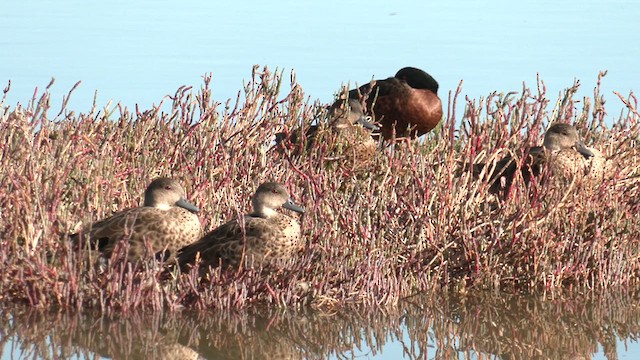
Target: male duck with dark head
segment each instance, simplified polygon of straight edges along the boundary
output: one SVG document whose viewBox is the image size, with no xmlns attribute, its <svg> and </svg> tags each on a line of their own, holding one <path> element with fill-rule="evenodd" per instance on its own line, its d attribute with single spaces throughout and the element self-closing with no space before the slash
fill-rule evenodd
<svg viewBox="0 0 640 360">
<path fill-rule="evenodd" d="M 234 267 L 267 264 L 276 261 L 288 259 L 296 252 L 301 249 L 301 235 L 300 224 L 295 218 L 282 214 L 277 211 L 280 207 L 304 214 L 304 209 L 292 202 L 286 189 L 281 183 L 267 182 L 260 185 L 252 198 L 253 212 L 243 216 L 239 219 L 228 222 L 215 229 L 196 242 L 183 248 L 178 254 L 178 260 L 184 272 L 197 262 L 203 267 L 224 265 Z"/>
<path fill-rule="evenodd" d="M 536 146 L 529 149 L 529 155 L 520 169 L 524 181 L 527 186 L 533 176 L 539 176 L 546 164 L 555 173 L 561 172 L 567 175 L 583 175 L 586 161 L 594 156 L 593 152 L 581 141 L 574 126 L 563 123 L 555 123 L 549 127 L 544 136 L 543 146 Z M 477 178 L 483 170 L 492 171 L 488 175 L 490 190 L 493 194 L 507 193 L 513 182 L 518 166 L 516 159 L 509 156 L 495 162 L 495 166 L 491 163 L 474 165 L 473 174 Z"/>
<path fill-rule="evenodd" d="M 118 241 L 123 240 L 127 241 L 129 246 L 128 259 L 132 261 L 143 258 L 147 255 L 156 256 L 162 259 L 173 257 L 180 248 L 198 239 L 202 234 L 201 224 L 197 215 L 199 209 L 185 199 L 185 190 L 178 181 L 168 178 L 157 178 L 148 185 L 145 192 L 143 206 L 121 211 L 107 218 L 84 227 L 81 232 L 71 235 L 71 239 L 75 242 L 78 247 L 85 247 L 102 252 L 105 256 L 110 257 Z M 150 249 L 153 253 L 149 254 Z"/>
<path fill-rule="evenodd" d="M 439 85 L 433 77 L 421 69 L 410 67 L 406 67 L 399 70 L 395 76 L 382 80 L 375 80 L 374 82 L 349 91 L 349 98 L 360 101 L 363 95 L 367 109 L 367 113 L 372 115 L 382 125 L 381 133 L 384 139 L 392 139 L 395 133 L 395 138 L 409 137 L 414 138 L 422 135 L 432 130 L 441 121 L 443 114 L 442 103 L 437 94 Z"/>
</svg>

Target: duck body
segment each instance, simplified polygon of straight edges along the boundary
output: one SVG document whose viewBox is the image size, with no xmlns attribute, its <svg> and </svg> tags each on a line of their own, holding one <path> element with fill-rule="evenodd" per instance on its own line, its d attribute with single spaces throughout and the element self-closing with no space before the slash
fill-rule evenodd
<svg viewBox="0 0 640 360">
<path fill-rule="evenodd" d="M 237 267 L 244 257 L 248 263 L 264 263 L 271 259 L 279 260 L 288 258 L 292 250 L 299 248 L 299 240 L 301 233 L 299 222 L 288 216 L 280 214 L 269 218 L 250 215 L 245 215 L 239 220 L 235 220 L 226 223 L 210 232 L 199 241 L 182 249 L 179 256 L 179 261 L 183 263 L 191 263 L 195 261 L 197 253 L 203 263 L 213 266 L 217 266 L 221 264 Z"/>
<path fill-rule="evenodd" d="M 293 203 L 283 185 L 277 183 L 269 182 L 261 185 L 257 190 L 252 200 L 254 209 L 252 213 L 226 223 L 210 232 L 196 242 L 181 249 L 178 254 L 178 260 L 183 271 L 200 260 L 202 266 L 216 266 L 223 265 L 237 267 L 247 264 L 248 266 L 264 264 L 287 259 L 301 248 L 301 231 L 299 222 L 292 217 L 280 213 L 275 210 L 281 207 L 303 214 L 304 209 Z"/>
<path fill-rule="evenodd" d="M 485 169 L 489 172 L 489 182 L 490 186 L 489 191 L 494 194 L 505 192 L 511 187 L 519 170 L 525 184 L 529 184 L 532 177 L 537 177 L 543 172 L 545 161 L 545 151 L 543 147 L 537 146 L 531 147 L 526 155 L 526 159 L 520 164 L 517 158 L 510 156 L 500 159 L 494 163 L 487 163 L 475 164 L 473 170 L 474 177 L 478 178 Z"/>
<path fill-rule="evenodd" d="M 315 145 L 318 138 L 322 139 L 329 147 L 328 155 L 333 158 L 342 160 L 351 161 L 357 164 L 366 162 L 372 158 L 378 146 L 377 142 L 373 140 L 371 133 L 380 129 L 369 121 L 369 117 L 365 116 L 362 107 L 356 99 L 338 99 L 328 110 L 326 124 L 310 126 L 304 134 L 304 140 L 300 139 L 301 131 L 295 131 L 288 136 L 284 133 L 276 133 L 276 143 L 282 147 L 287 139 L 294 146 L 300 147 L 305 143 L 307 150 Z"/>
<path fill-rule="evenodd" d="M 378 80 L 349 91 L 348 97 L 360 101 L 364 95 L 367 110 L 381 125 L 381 133 L 384 139 L 407 137 L 415 138 L 433 130 L 442 119 L 443 113 L 441 101 L 437 94 L 439 85 L 436 80 L 427 73 L 419 69 L 411 67 L 406 67 L 398 71 L 395 76 L 382 80 Z"/>
<path fill-rule="evenodd" d="M 119 241 L 124 240 L 128 242 L 128 260 L 137 260 L 149 255 L 156 256 L 162 254 L 161 258 L 165 260 L 175 255 L 178 249 L 198 239 L 202 234 L 202 228 L 197 213 L 199 209 L 184 198 L 184 188 L 175 180 L 167 178 L 158 178 L 150 184 L 145 192 L 145 201 L 143 206 L 127 209 L 116 213 L 109 217 L 86 226 L 77 234 L 71 235 L 72 240 L 81 246 L 88 246 L 90 250 L 98 250 L 106 256 L 110 257 Z"/>
<path fill-rule="evenodd" d="M 354 143 L 353 145 L 358 146 L 361 142 L 368 146 L 375 143 L 371 138 L 371 131 L 379 130 L 379 128 L 371 123 L 368 118 L 364 113 L 362 107 L 358 101 L 353 99 L 345 100 L 340 98 L 330 106 L 327 113 L 327 124 L 312 125 L 304 132 L 304 136 L 307 150 L 314 146 L 317 138 L 325 128 L 340 141 L 347 143 Z M 276 145 L 282 147 L 287 139 L 293 146 L 299 146 L 303 143 L 301 129 L 298 129 L 289 134 L 282 132 L 276 134 Z"/>
<path fill-rule="evenodd" d="M 589 174 L 591 170 L 589 164 L 594 163 L 594 156 L 599 153 L 590 149 L 579 139 L 577 131 L 572 125 L 563 123 L 556 123 L 551 125 L 545 134 L 543 145 L 529 148 L 524 160 L 520 161 L 510 156 L 501 159 L 493 163 L 474 164 L 473 174 L 477 179 L 483 171 L 489 172 L 488 176 L 491 193 L 506 193 L 511 186 L 518 170 L 527 186 L 532 177 L 538 177 L 546 166 L 555 176 L 573 177 L 577 176 L 582 177 Z"/>
</svg>

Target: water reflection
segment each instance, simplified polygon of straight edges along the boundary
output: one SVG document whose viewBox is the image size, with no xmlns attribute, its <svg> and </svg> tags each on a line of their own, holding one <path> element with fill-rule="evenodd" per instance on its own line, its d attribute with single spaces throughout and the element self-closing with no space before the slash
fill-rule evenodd
<svg viewBox="0 0 640 360">
<path fill-rule="evenodd" d="M 640 312 L 637 294 L 591 297 L 579 295 L 571 299 L 544 300 L 522 296 L 486 293 L 463 297 L 443 296 L 419 296 L 409 299 L 397 309 L 389 312 L 351 309 L 330 314 L 309 311 L 271 310 L 244 312 L 154 314 L 133 313 L 112 318 L 85 313 L 46 312 L 25 308 L 4 309 L 0 313 L 5 320 L 0 327 L 0 350 L 21 358 L 88 358 L 141 359 L 250 359 L 349 358 L 362 354 L 369 357 L 394 358 L 400 355 L 413 359 L 430 358 L 443 359 L 490 358 L 513 359 L 575 359 L 592 358 L 601 345 L 605 358 L 616 359 L 625 349 L 617 349 L 617 338 L 637 341 L 640 330 Z"/>
<path fill-rule="evenodd" d="M 513 295 L 484 293 L 465 297 L 446 297 L 437 305 L 443 316 L 434 318 L 432 325 L 436 347 L 436 358 L 469 358 L 479 354 L 492 355 L 501 359 L 591 359 L 601 346 L 606 359 L 617 359 L 619 353 L 627 350 L 617 348 L 617 338 L 636 341 L 640 332 L 640 311 L 637 306 L 638 294 L 589 296 L 577 293 L 574 298 L 554 299 L 544 299 Z M 419 317 L 410 317 L 406 326 L 411 338 L 423 343 L 419 327 L 412 324 Z M 424 306 L 414 301 L 412 305 L 418 308 Z"/>
</svg>

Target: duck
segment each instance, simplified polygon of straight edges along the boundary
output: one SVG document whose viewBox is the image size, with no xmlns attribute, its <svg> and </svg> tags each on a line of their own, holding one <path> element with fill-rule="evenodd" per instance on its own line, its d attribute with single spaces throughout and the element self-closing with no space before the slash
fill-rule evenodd
<svg viewBox="0 0 640 360">
<path fill-rule="evenodd" d="M 527 152 L 528 156 L 521 166 L 520 171 L 526 186 L 530 183 L 531 178 L 539 176 L 547 163 L 553 174 L 572 177 L 577 176 L 589 176 L 590 172 L 599 173 L 598 169 L 602 155 L 594 149 L 588 148 L 580 138 L 575 126 L 565 123 L 554 123 L 546 130 L 542 146 L 530 147 Z M 487 176 L 489 180 L 490 187 L 489 191 L 494 194 L 507 194 L 518 170 L 518 160 L 508 156 L 495 162 L 477 164 L 473 165 L 473 174 L 476 179 L 484 172 L 488 172 Z M 592 163 L 596 167 L 590 167 Z"/>
<path fill-rule="evenodd" d="M 199 239 L 202 235 L 202 227 L 198 216 L 199 208 L 187 200 L 185 191 L 180 182 L 171 178 L 161 177 L 153 180 L 147 187 L 144 193 L 144 201 L 142 206 L 126 209 L 116 213 L 109 217 L 85 226 L 80 232 L 70 235 L 71 240 L 78 247 L 87 247 L 92 250 L 101 252 L 107 258 L 111 256 L 120 240 L 126 240 L 129 246 L 127 256 L 128 260 L 139 260 L 149 255 L 165 261 L 173 258 L 179 249 Z"/>
<path fill-rule="evenodd" d="M 302 214 L 306 210 L 292 201 L 287 190 L 283 184 L 275 182 L 265 182 L 258 187 L 252 199 L 253 212 L 219 226 L 195 242 L 183 248 L 178 252 L 177 259 L 182 271 L 187 271 L 194 266 L 208 267 L 227 266 L 234 267 L 268 265 L 274 262 L 288 259 L 301 249 L 301 230 L 300 223 L 294 218 L 277 211 L 283 208 Z"/>
<path fill-rule="evenodd" d="M 381 124 L 381 135 L 386 141 L 395 138 L 414 138 L 424 135 L 436 127 L 443 117 L 442 103 L 437 94 L 439 85 L 433 77 L 423 70 L 413 67 L 404 67 L 397 72 L 394 77 L 374 81 L 349 91 L 348 98 L 366 103 L 366 114 L 370 115 Z"/>
<path fill-rule="evenodd" d="M 327 124 L 330 132 L 340 138 L 341 142 L 348 143 L 353 146 L 363 146 L 368 147 L 376 145 L 371 136 L 371 132 L 379 130 L 379 127 L 371 123 L 371 118 L 365 115 L 361 105 L 356 99 L 339 99 L 332 104 L 328 109 L 327 114 Z M 280 132 L 275 135 L 276 146 L 281 148 L 286 147 L 286 140 L 295 147 L 300 147 L 301 143 L 306 144 L 307 150 L 313 146 L 317 137 L 324 127 L 324 124 L 317 124 L 309 127 L 301 138 L 301 129 L 296 130 L 289 134 L 285 132 Z"/>
<path fill-rule="evenodd" d="M 276 145 L 282 153 L 285 148 L 290 148 L 289 153 L 294 156 L 300 156 L 304 149 L 309 150 L 318 143 L 324 145 L 325 149 L 322 153 L 324 160 L 332 164 L 336 164 L 345 168 L 347 172 L 357 172 L 368 171 L 379 147 L 378 141 L 374 140 L 372 133 L 380 129 L 370 122 L 370 117 L 364 114 L 361 104 L 356 99 L 342 99 L 335 102 L 328 108 L 326 124 L 311 125 L 301 138 L 302 130 L 296 130 L 287 137 L 286 133 L 276 133 Z"/>
</svg>

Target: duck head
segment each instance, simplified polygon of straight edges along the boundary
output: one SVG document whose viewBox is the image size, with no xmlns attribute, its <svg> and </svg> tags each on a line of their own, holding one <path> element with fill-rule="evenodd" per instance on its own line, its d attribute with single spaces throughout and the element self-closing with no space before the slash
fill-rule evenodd
<svg viewBox="0 0 640 360">
<path fill-rule="evenodd" d="M 562 123 L 556 123 L 549 127 L 545 135 L 543 144 L 546 149 L 555 152 L 572 148 L 582 154 L 586 159 L 594 156 L 593 152 L 587 148 L 585 144 L 580 140 L 576 129 L 573 125 Z"/>
<path fill-rule="evenodd" d="M 277 214 L 276 210 L 281 207 L 300 213 L 304 213 L 304 209 L 296 204 L 291 200 L 288 192 L 283 184 L 272 182 L 267 182 L 260 185 L 256 191 L 254 196 L 252 199 L 252 204 L 254 211 L 254 215 L 259 217 L 268 218 Z"/>
<path fill-rule="evenodd" d="M 184 189 L 178 181 L 170 178 L 157 178 L 150 183 L 145 191 L 144 200 L 144 206 L 155 207 L 161 209 L 167 210 L 173 207 L 181 207 L 193 213 L 199 213 L 199 208 L 185 199 L 186 194 Z"/>
</svg>

